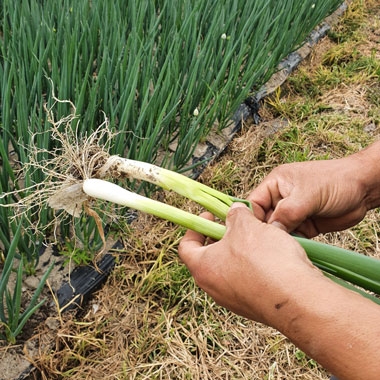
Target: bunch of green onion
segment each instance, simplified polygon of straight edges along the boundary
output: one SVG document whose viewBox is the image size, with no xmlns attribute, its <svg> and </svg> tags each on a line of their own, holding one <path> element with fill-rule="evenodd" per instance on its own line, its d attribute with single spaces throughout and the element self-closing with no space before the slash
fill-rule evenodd
<svg viewBox="0 0 380 380">
<path fill-rule="evenodd" d="M 172 190 L 198 203 L 224 221 L 231 205 L 236 201 L 245 202 L 249 207 L 249 202 L 225 194 L 178 173 L 147 163 L 111 156 L 104 167 L 97 173 L 100 178 L 106 177 L 108 173 L 116 171 L 120 176 L 130 177 L 149 182 L 168 190 Z M 380 260 L 337 247 L 300 237 L 293 236 L 305 250 L 310 260 L 328 276 L 338 283 L 358 292 L 380 304 L 380 300 L 369 291 L 380 295 Z M 100 199 L 148 213 L 201 233 L 219 241 L 225 233 L 226 229 L 224 225 L 202 218 L 167 204 L 162 203 L 129 191 L 113 183 L 97 178 L 93 178 L 83 181 L 83 191 L 90 197 Z"/>
</svg>

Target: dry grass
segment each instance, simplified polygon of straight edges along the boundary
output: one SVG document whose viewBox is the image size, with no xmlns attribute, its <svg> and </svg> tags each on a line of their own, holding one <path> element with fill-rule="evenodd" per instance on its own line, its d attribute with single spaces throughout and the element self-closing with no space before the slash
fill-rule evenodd
<svg viewBox="0 0 380 380">
<path fill-rule="evenodd" d="M 55 349 L 42 350 L 36 363 L 48 379 L 69 377 L 75 379 L 127 379 L 245 379 L 284 378 L 288 376 L 307 379 L 326 378 L 319 370 L 279 333 L 274 330 L 236 316 L 217 305 L 194 285 L 185 268 L 178 262 L 176 247 L 181 233 L 165 222 L 142 216 L 141 227 L 133 226 L 133 240 L 125 242 L 127 256 L 112 274 L 106 286 L 96 294 L 88 308 L 79 315 L 65 317 L 58 329 L 52 333 L 50 338 L 55 340 Z M 40 339 L 47 339 L 43 334 Z M 47 334 L 44 328 L 41 333 Z"/>
<path fill-rule="evenodd" d="M 214 379 L 328 379 L 328 374 L 275 330 L 237 316 L 218 306 L 196 286 L 185 267 L 179 262 L 176 249 L 184 230 L 169 223 L 141 214 L 139 219 L 123 233 L 124 250 L 114 253 L 120 260 L 105 286 L 95 294 L 88 308 L 77 313 L 61 316 L 56 327 L 41 326 L 39 352 L 32 359 L 44 379 Z M 379 7 L 375 1 L 366 3 L 373 9 L 358 7 L 359 1 L 353 4 L 344 21 L 315 50 L 286 84 L 264 104 L 261 111 L 262 123 L 258 126 L 248 123 L 244 126 L 240 136 L 232 142 L 222 157 L 207 168 L 201 178 L 203 182 L 240 197 L 246 196 L 274 166 L 286 161 L 341 157 L 361 148 L 380 136 L 379 93 L 379 56 L 373 57 L 372 50 L 379 42 L 379 33 L 372 25 L 379 25 Z M 360 225 L 348 231 L 328 235 L 320 239 L 380 258 L 380 249 L 378 245 L 379 211 L 372 211 Z M 199 207 L 170 193 L 160 194 L 160 199 L 196 213 L 200 211 Z M 353 61 L 370 57 L 377 66 L 370 73 L 368 66 L 357 67 L 354 75 L 346 69 Z M 337 44 L 336 35 L 345 35 L 353 23 L 356 29 L 353 37 Z"/>
</svg>

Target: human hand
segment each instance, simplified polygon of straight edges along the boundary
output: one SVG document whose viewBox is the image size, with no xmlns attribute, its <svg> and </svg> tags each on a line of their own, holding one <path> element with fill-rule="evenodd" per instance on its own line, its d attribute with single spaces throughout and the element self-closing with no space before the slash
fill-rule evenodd
<svg viewBox="0 0 380 380">
<path fill-rule="evenodd" d="M 354 156 L 350 156 L 343 159 L 301 162 L 282 165 L 274 169 L 248 197 L 252 203 L 257 217 L 264 221 L 275 224 L 288 232 L 295 232 L 310 238 L 322 233 L 346 229 L 356 224 L 363 219 L 368 209 L 365 199 L 366 195 L 366 189 L 361 175 L 364 169 L 361 162 Z"/>
<path fill-rule="evenodd" d="M 295 239 L 282 230 L 258 220 L 246 206 L 240 203 L 235 203 L 226 218 L 227 233 L 220 241 L 207 245 L 205 237 L 193 231 L 187 231 L 179 246 L 179 255 L 190 271 L 198 285 L 203 289 L 219 304 L 240 315 L 273 327 L 280 331 L 309 356 L 342 379 L 377 379 L 380 369 L 378 358 L 380 329 L 379 325 L 380 309 L 377 304 L 335 283 L 323 275 L 321 271 L 312 265 L 302 248 Z M 211 213 L 204 213 L 204 218 L 213 219 Z"/>
<path fill-rule="evenodd" d="M 237 203 L 231 207 L 226 220 L 226 234 L 220 241 L 206 246 L 206 238 L 202 235 L 189 229 L 179 244 L 179 253 L 180 257 L 190 271 L 198 285 L 210 295 L 217 303 L 242 316 L 279 328 L 278 323 L 286 321 L 283 313 L 279 319 L 279 309 L 283 307 L 286 313 L 286 304 L 290 302 L 291 295 L 295 294 L 300 282 L 304 278 L 306 282 L 316 276 L 322 276 L 321 272 L 312 265 L 301 246 L 287 233 L 271 225 L 259 221 L 245 205 Z M 212 219 L 211 213 L 204 213 L 204 217 Z"/>
</svg>

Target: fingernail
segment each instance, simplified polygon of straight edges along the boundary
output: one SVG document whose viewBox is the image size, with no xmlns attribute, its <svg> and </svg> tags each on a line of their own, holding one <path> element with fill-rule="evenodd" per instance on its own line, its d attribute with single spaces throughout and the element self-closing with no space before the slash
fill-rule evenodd
<svg viewBox="0 0 380 380">
<path fill-rule="evenodd" d="M 231 208 L 236 208 L 241 207 L 239 208 L 243 207 L 247 208 L 247 206 L 242 202 L 234 202 L 231 206 L 230 208 L 233 209 Z"/>
<path fill-rule="evenodd" d="M 282 230 L 287 231 L 287 229 L 281 222 L 277 221 L 274 221 L 270 223 L 272 225 Z"/>
</svg>

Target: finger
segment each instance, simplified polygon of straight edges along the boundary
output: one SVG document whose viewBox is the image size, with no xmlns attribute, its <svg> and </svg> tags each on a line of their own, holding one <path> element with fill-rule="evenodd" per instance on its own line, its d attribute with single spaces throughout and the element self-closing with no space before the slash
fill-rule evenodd
<svg viewBox="0 0 380 380">
<path fill-rule="evenodd" d="M 181 245 L 185 245 L 192 244 L 192 246 L 203 246 L 205 242 L 207 237 L 198 232 L 191 230 L 187 230 L 180 243 Z"/>
<path fill-rule="evenodd" d="M 209 220 L 214 221 L 215 219 L 214 215 L 210 212 L 206 211 L 206 212 L 201 213 L 199 216 Z"/>
<path fill-rule="evenodd" d="M 270 224 L 282 230 L 287 232 L 287 227 L 280 222 L 276 220 L 270 223 Z"/>
<path fill-rule="evenodd" d="M 272 213 L 270 212 L 272 211 L 266 211 L 258 204 L 254 202 L 251 202 L 252 209 L 254 214 L 259 220 L 264 221 L 267 219 L 268 219 L 268 214 Z"/>
<path fill-rule="evenodd" d="M 263 180 L 263 182 L 256 187 L 247 198 L 253 203 L 261 207 L 264 211 L 266 213 L 275 208 L 277 204 L 282 198 L 278 185 L 278 181 L 268 177 Z"/>
<path fill-rule="evenodd" d="M 243 203 L 241 202 L 235 202 L 231 206 L 227 215 L 226 221 L 227 233 L 233 227 L 240 226 L 242 222 L 244 224 L 246 220 L 246 218 L 252 218 L 255 220 L 257 220 L 254 216 L 253 212 Z"/>
<path fill-rule="evenodd" d="M 307 204 L 310 202 L 306 202 L 300 203 L 299 200 L 300 198 L 294 195 L 283 199 L 279 202 L 268 220 L 268 223 L 277 225 L 288 232 L 292 232 L 297 228 L 312 214 L 311 209 L 311 205 Z"/>
<path fill-rule="evenodd" d="M 230 210 L 231 210 L 239 208 L 243 208 L 248 209 L 247 205 L 245 203 L 241 202 L 235 202 L 231 205 Z"/>
<path fill-rule="evenodd" d="M 187 230 L 187 231 L 181 240 L 178 248 L 178 252 L 180 257 L 185 264 L 188 262 L 190 256 L 195 255 L 195 252 L 205 245 L 207 237 L 195 231 L 191 230 Z M 201 214 L 199 216 L 209 220 L 214 220 L 214 216 L 209 212 L 205 212 Z"/>
</svg>

